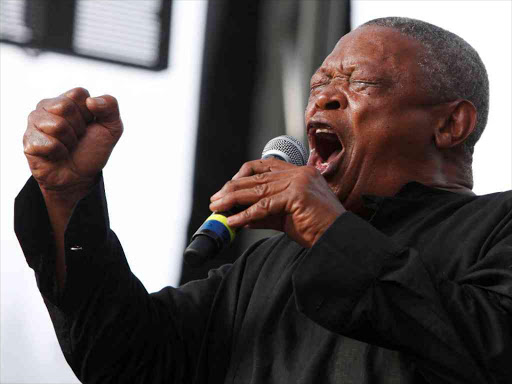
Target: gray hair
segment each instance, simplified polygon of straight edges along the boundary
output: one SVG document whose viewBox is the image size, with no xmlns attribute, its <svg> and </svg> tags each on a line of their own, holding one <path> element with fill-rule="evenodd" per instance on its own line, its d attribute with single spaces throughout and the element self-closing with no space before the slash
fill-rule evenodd
<svg viewBox="0 0 512 384">
<path fill-rule="evenodd" d="M 432 24 L 419 20 L 401 17 L 386 17 L 372 20 L 367 22 L 359 27 L 375 25 L 392 28 L 407 36 L 411 37 L 422 44 L 424 48 L 420 64 L 425 76 L 424 87 L 426 92 L 440 102 L 452 101 L 460 98 L 468 100 L 473 103 L 477 111 L 477 123 L 473 132 L 464 143 L 464 150 L 470 157 L 473 153 L 474 147 L 483 132 L 487 122 L 489 107 L 489 82 L 486 69 L 476 50 L 463 39 L 455 34 Z"/>
</svg>

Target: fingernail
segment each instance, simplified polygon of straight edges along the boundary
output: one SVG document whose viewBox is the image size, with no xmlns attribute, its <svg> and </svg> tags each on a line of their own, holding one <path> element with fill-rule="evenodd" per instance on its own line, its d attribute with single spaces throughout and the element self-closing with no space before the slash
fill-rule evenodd
<svg viewBox="0 0 512 384">
<path fill-rule="evenodd" d="M 96 101 L 95 102 L 99 105 L 104 105 L 106 104 L 106 100 L 100 97 L 95 97 L 92 99 Z"/>
</svg>

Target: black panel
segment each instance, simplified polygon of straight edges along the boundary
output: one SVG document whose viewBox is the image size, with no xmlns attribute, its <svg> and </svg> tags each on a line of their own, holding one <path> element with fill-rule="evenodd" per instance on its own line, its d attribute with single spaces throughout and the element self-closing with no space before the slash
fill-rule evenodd
<svg viewBox="0 0 512 384">
<path fill-rule="evenodd" d="M 247 160 L 253 95 L 256 78 L 258 51 L 258 36 L 260 1 L 242 2 L 238 0 L 216 0 L 209 2 L 208 8 L 200 101 L 200 106 L 195 163 L 193 206 L 188 232 L 189 239 L 210 213 L 208 208 L 210 196 L 237 172 L 242 163 Z M 223 264 L 233 262 L 242 251 L 239 242 L 235 242 L 232 247 L 224 251 L 217 259 L 205 263 L 202 267 L 195 268 L 183 264 L 181 283 L 205 277 L 208 270 Z"/>
<path fill-rule="evenodd" d="M 0 42 L 8 43 L 43 51 L 50 51 L 124 65 L 153 70 L 161 70 L 168 67 L 171 11 L 172 0 L 103 0 L 99 1 L 79 0 L 0 0 Z"/>
</svg>

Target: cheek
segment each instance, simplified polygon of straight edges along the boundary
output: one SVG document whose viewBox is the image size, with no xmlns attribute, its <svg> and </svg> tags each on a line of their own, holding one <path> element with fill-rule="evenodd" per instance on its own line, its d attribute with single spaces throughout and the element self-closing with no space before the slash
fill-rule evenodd
<svg viewBox="0 0 512 384">
<path fill-rule="evenodd" d="M 353 128 L 352 132 L 355 145 L 360 147 L 377 146 L 380 142 L 387 141 L 388 132 L 390 131 L 389 120 L 378 108 L 374 108 L 371 104 L 368 103 L 363 106 L 357 104 L 352 107 L 350 117 L 352 121 L 350 123 Z"/>
<path fill-rule="evenodd" d="M 307 104 L 305 111 L 305 120 L 306 120 L 310 117 L 311 117 L 314 111 L 314 102 L 313 98 L 310 97 Z"/>
<path fill-rule="evenodd" d="M 384 109 L 374 108 L 372 112 L 368 110 L 354 115 L 356 119 L 355 126 L 359 128 L 355 130 L 361 145 L 365 147 L 368 153 L 381 159 L 400 158 L 408 158 L 412 159 L 417 158 L 423 154 L 430 147 L 432 141 L 429 116 L 423 114 L 416 111 L 392 111 Z"/>
</svg>

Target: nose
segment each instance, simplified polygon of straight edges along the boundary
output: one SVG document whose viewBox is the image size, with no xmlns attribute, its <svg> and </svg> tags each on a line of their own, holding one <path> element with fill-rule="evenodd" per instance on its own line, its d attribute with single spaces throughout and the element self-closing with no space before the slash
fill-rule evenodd
<svg viewBox="0 0 512 384">
<path fill-rule="evenodd" d="M 317 96 L 315 104 L 318 109 L 329 110 L 344 109 L 347 105 L 347 101 L 346 97 L 342 92 L 338 92 L 326 91 Z"/>
</svg>

